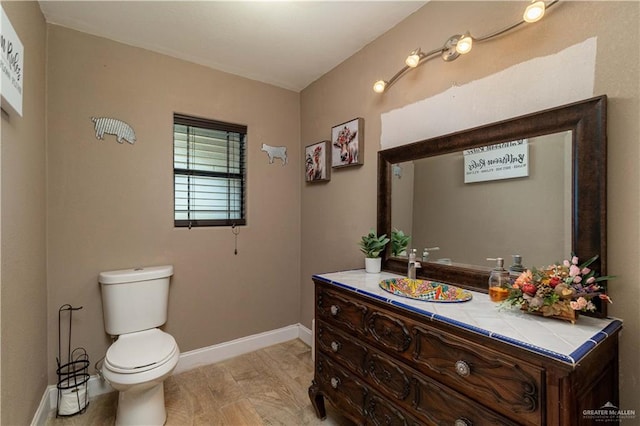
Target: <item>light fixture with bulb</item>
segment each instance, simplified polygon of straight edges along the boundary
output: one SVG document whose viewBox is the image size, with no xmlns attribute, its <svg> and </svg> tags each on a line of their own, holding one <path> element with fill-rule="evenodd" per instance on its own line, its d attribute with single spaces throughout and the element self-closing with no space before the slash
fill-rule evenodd
<svg viewBox="0 0 640 426">
<path fill-rule="evenodd" d="M 377 93 L 383 93 L 387 85 L 387 82 L 384 80 L 379 80 L 375 82 L 373 86 L 373 90 Z"/>
<path fill-rule="evenodd" d="M 415 68 L 419 63 L 422 58 L 421 57 L 422 52 L 420 48 L 418 48 L 410 53 L 410 54 L 405 61 L 406 65 L 412 68 Z"/>
<path fill-rule="evenodd" d="M 523 20 L 529 23 L 537 22 L 539 20 L 543 17 L 547 6 L 545 5 L 544 1 L 536 1 L 534 0 L 526 9 L 523 16 Z"/>
<path fill-rule="evenodd" d="M 377 93 L 383 93 L 396 81 L 408 71 L 437 56 L 440 55 L 445 62 L 450 62 L 456 59 L 460 56 L 470 52 L 474 43 L 486 41 L 506 33 L 516 28 L 525 23 L 531 23 L 539 21 L 544 15 L 546 10 L 558 2 L 560 0 L 553 0 L 547 3 L 541 0 L 532 0 L 531 4 L 527 6 L 521 20 L 498 31 L 479 37 L 474 37 L 468 32 L 451 36 L 445 42 L 442 47 L 434 49 L 426 53 L 422 52 L 420 48 L 413 50 L 405 60 L 405 66 L 388 80 L 379 80 L 374 83 L 373 90 Z"/>
<path fill-rule="evenodd" d="M 467 32 L 466 34 L 460 37 L 456 44 L 456 51 L 460 54 L 465 54 L 471 51 L 473 40 L 469 33 Z"/>
</svg>

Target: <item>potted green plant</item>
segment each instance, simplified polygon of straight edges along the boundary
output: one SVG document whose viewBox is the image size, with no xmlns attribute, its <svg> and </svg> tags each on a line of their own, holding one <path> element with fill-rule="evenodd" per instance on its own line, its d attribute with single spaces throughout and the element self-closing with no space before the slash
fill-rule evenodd
<svg viewBox="0 0 640 426">
<path fill-rule="evenodd" d="M 392 256 L 397 256 L 406 255 L 406 249 L 411 238 L 410 236 L 405 234 L 402 230 L 394 229 L 391 234 L 391 248 Z"/>
<path fill-rule="evenodd" d="M 360 249 L 365 254 L 365 268 L 367 273 L 379 273 L 381 269 L 381 262 L 380 253 L 383 251 L 390 240 L 385 234 L 378 236 L 375 230 L 371 229 L 367 235 L 363 235 L 359 243 Z"/>
</svg>

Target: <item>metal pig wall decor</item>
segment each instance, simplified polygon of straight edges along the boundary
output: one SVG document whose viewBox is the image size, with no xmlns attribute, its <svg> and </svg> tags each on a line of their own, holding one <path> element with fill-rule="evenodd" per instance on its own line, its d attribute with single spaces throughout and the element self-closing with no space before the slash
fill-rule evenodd
<svg viewBox="0 0 640 426">
<path fill-rule="evenodd" d="M 263 143 L 261 149 L 263 151 L 267 153 L 269 160 L 269 164 L 273 163 L 275 158 L 280 158 L 282 161 L 282 166 L 287 165 L 287 152 L 286 147 L 282 147 L 271 146 Z"/>
<path fill-rule="evenodd" d="M 117 142 L 121 143 L 125 140 L 132 145 L 136 140 L 135 132 L 132 127 L 123 121 L 117 119 L 102 117 L 91 117 L 91 120 L 94 124 L 97 139 L 103 140 L 105 134 L 111 134 L 116 136 Z"/>
</svg>

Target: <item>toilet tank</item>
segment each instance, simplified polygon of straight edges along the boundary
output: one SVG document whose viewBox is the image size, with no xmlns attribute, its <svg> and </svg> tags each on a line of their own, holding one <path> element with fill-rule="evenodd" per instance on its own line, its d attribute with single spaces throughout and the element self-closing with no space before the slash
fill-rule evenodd
<svg viewBox="0 0 640 426">
<path fill-rule="evenodd" d="M 101 272 L 98 278 L 101 288 L 104 323 L 106 332 L 111 335 L 119 335 L 158 327 L 165 323 L 167 319 L 168 298 L 170 278 L 173 273 L 173 265 L 167 265 Z"/>
</svg>

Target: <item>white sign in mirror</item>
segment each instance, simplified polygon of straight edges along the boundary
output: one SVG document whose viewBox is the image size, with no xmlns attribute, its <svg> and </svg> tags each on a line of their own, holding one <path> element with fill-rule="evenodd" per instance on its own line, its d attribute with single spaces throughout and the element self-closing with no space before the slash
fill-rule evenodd
<svg viewBox="0 0 640 426">
<path fill-rule="evenodd" d="M 494 180 L 508 179 L 528 176 L 529 171 L 528 152 L 528 139 L 521 139 L 516 141 L 502 143 L 464 150 L 464 183 L 470 183 Z"/>
<path fill-rule="evenodd" d="M 24 49 L 23 45 L 13 27 L 3 8 L 0 7 L 0 67 L 1 79 L 0 90 L 2 101 L 2 108 L 12 110 L 22 116 Z"/>
</svg>

